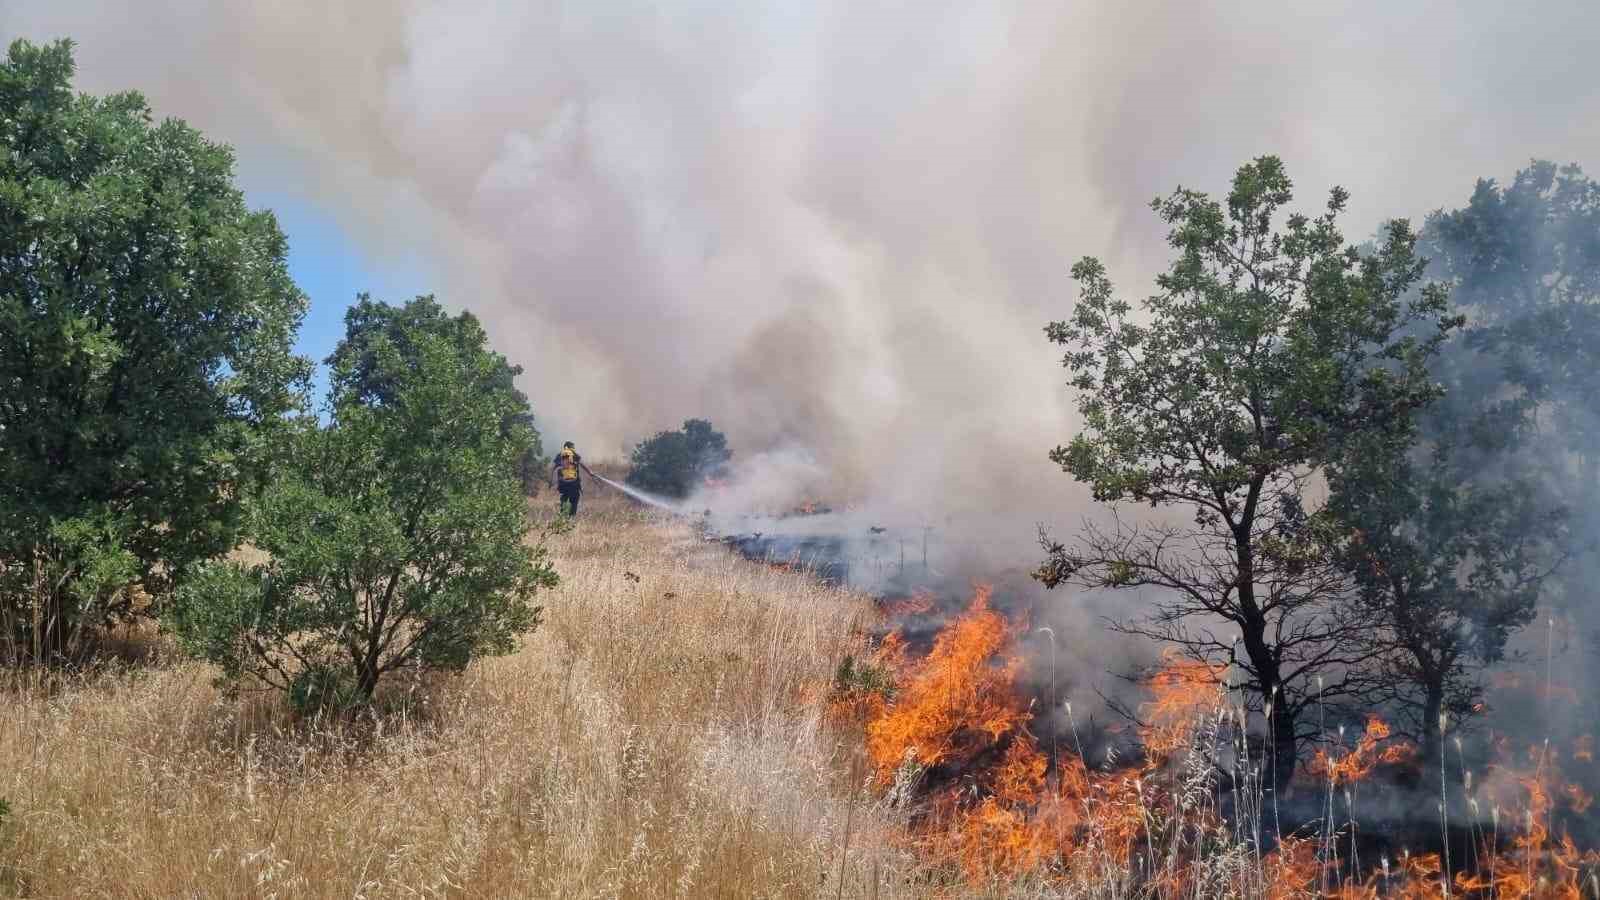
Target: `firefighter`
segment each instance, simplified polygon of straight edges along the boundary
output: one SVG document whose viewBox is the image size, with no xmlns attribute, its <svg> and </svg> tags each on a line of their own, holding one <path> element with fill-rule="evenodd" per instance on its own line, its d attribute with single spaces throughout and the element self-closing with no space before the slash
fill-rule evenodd
<svg viewBox="0 0 1600 900">
<path fill-rule="evenodd" d="M 597 477 L 583 462 L 572 441 L 567 441 L 556 456 L 552 468 L 552 483 L 558 490 L 562 512 L 572 516 L 577 515 L 582 488 L 580 472 L 585 472 L 592 477 Z"/>
</svg>

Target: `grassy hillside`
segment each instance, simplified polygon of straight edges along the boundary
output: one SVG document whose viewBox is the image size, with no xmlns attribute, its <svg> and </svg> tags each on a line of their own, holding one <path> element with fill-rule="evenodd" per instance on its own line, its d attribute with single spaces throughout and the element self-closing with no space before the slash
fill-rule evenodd
<svg viewBox="0 0 1600 900">
<path fill-rule="evenodd" d="M 864 781 L 859 735 L 833 733 L 821 714 L 823 690 L 870 601 L 738 558 L 685 526 L 638 511 L 604 490 L 590 490 L 576 531 L 552 540 L 563 586 L 545 597 L 546 621 L 517 655 L 476 664 L 462 677 L 395 686 L 377 726 L 293 723 L 272 700 L 220 697 L 203 666 L 157 659 L 52 684 L 20 675 L 7 687 L 0 724 L 0 794 L 11 808 L 0 828 L 0 896 L 437 896 L 820 897 L 916 894 L 888 840 L 889 822 L 855 787 Z"/>
</svg>

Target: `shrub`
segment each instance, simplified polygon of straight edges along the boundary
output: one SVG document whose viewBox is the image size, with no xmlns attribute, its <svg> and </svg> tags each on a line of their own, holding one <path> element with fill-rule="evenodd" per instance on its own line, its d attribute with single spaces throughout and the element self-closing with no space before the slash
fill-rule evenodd
<svg viewBox="0 0 1600 900">
<path fill-rule="evenodd" d="M 283 691 L 301 709 L 358 705 L 370 700 L 382 675 L 404 668 L 463 669 L 476 655 L 509 653 L 519 636 L 537 626 L 540 609 L 531 602 L 536 590 L 557 583 L 542 546 L 528 545 L 529 516 L 513 464 L 533 442 L 531 425 L 508 425 L 518 402 L 510 392 L 486 389 L 499 376 L 502 359 L 484 349 L 482 334 L 465 344 L 414 328 L 403 345 L 379 334 L 370 340 L 371 360 L 387 387 L 381 398 L 350 387 L 356 382 L 336 366 L 329 424 L 302 422 L 288 443 L 281 473 L 251 506 L 251 538 L 270 560 L 254 565 L 231 562 L 208 565 L 180 590 L 166 620 L 186 651 L 220 665 L 224 681 L 236 684 L 247 676 Z"/>
<path fill-rule="evenodd" d="M 892 701 L 896 688 L 896 679 L 894 671 L 886 666 L 878 664 L 869 659 L 856 660 L 852 654 L 845 654 L 835 671 L 833 690 L 836 696 L 875 694 Z"/>
<path fill-rule="evenodd" d="M 631 456 L 632 467 L 626 483 L 645 491 L 676 498 L 687 497 L 705 477 L 716 477 L 722 473 L 731 457 L 725 436 L 715 430 L 708 420 L 692 419 L 685 422 L 681 431 L 663 431 L 636 446 Z"/>
</svg>

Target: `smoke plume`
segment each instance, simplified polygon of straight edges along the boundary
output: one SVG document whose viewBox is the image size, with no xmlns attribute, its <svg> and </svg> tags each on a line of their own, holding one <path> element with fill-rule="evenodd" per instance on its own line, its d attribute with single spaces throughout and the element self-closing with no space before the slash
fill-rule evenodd
<svg viewBox="0 0 1600 900">
<path fill-rule="evenodd" d="M 805 453 L 838 491 L 951 515 L 1006 510 L 1024 546 L 1035 519 L 1072 520 L 1083 499 L 1043 456 L 1072 432 L 1071 401 L 1041 325 L 1070 308 L 1070 260 L 1100 254 L 1134 295 L 1166 258 L 1147 200 L 1179 184 L 1218 189 L 1242 160 L 1267 151 L 1282 154 L 1311 206 L 1336 182 L 1352 189 L 1354 235 L 1391 215 L 1419 215 L 1456 197 L 1480 173 L 1509 171 L 1534 153 L 1565 160 L 1600 145 L 1600 89 L 1565 66 L 1600 49 L 1586 2 L 1543 4 L 1537 13 L 1495 4 L 1189 4 L 941 3 L 321 2 L 8 0 L 0 14 L 0 34 L 76 38 L 85 90 L 143 89 L 160 115 L 180 116 L 237 147 L 247 185 L 300 197 L 332 215 L 378 259 L 424 258 L 439 274 L 441 299 L 481 314 L 499 348 L 528 369 L 525 386 L 546 429 L 603 457 L 690 416 L 709 416 L 741 454 Z"/>
</svg>

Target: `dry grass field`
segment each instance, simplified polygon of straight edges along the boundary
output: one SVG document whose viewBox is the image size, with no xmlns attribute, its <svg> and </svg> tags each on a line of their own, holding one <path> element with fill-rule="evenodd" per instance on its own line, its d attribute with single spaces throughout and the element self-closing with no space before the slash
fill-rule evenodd
<svg viewBox="0 0 1600 900">
<path fill-rule="evenodd" d="M 591 488 L 575 531 L 550 540 L 563 585 L 545 596 L 546 621 L 517 654 L 474 664 L 464 675 L 391 686 L 383 716 L 358 725 L 295 722 L 269 697 L 225 698 L 195 663 L 157 657 L 51 683 L 39 676 L 11 676 L 0 717 L 0 793 L 11 809 L 0 827 L 0 897 L 863 897 L 926 894 L 891 837 L 895 824 L 865 790 L 860 734 L 836 733 L 822 715 L 822 692 L 871 602 L 743 559 L 680 524 L 629 505 L 610 491 Z"/>
<path fill-rule="evenodd" d="M 878 624 L 872 600 L 740 557 L 682 522 L 637 507 L 605 490 L 590 491 L 575 529 L 549 539 L 563 584 L 543 598 L 547 619 L 515 655 L 475 663 L 465 674 L 394 683 L 380 691 L 379 711 L 353 721 L 297 721 L 274 696 L 224 697 L 204 666 L 174 658 L 157 635 L 129 637 L 128 660 L 72 676 L 13 671 L 0 686 L 0 897 L 369 897 L 998 898 L 1442 896 L 1437 862 L 1373 874 L 1318 867 L 1335 834 L 1298 835 L 1265 857 L 1243 838 L 1264 823 L 1259 794 L 1231 820 L 1216 806 L 1225 787 L 1208 763 L 1226 707 L 1215 689 L 1161 691 L 1153 707 L 1182 738 L 1144 767 L 1082 770 L 1066 784 L 983 772 L 968 773 L 991 792 L 983 803 L 954 804 L 947 819 L 911 821 L 885 798 L 885 759 L 870 756 L 859 718 L 826 712 L 833 677 L 846 653 L 869 659 L 860 636 Z M 877 743 L 905 732 L 914 747 L 934 746 L 973 709 L 1023 709 L 1005 669 L 983 654 L 901 673 L 905 702 Z M 1497 896 L 1600 897 L 1600 857 L 1532 839 L 1535 812 L 1528 807 L 1528 840 L 1513 841 Z M 1004 759 L 1038 756 L 1033 739 L 1023 736 Z M 974 788 L 965 782 L 942 785 L 925 804 Z M 1547 836 L 1552 814 L 1547 803 L 1537 822 Z"/>
</svg>

